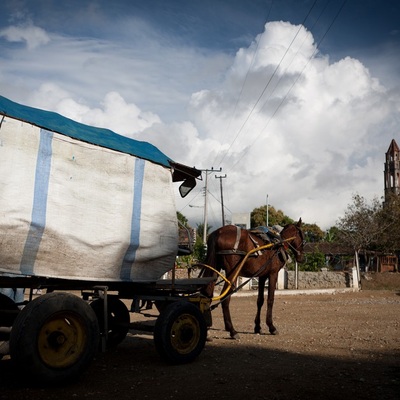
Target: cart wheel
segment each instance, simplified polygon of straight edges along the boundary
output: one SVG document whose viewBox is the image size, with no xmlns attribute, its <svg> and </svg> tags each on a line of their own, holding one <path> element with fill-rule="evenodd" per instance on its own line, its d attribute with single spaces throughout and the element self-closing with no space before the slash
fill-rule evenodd
<svg viewBox="0 0 400 400">
<path fill-rule="evenodd" d="M 63 382 L 74 379 L 84 371 L 92 360 L 98 348 L 99 332 L 97 318 L 91 307 L 80 298 L 68 293 L 54 292 L 40 296 L 29 303 L 20 313 L 16 319 L 11 331 L 10 342 L 10 352 L 12 360 L 26 377 L 48 383 L 54 383 Z"/>
<path fill-rule="evenodd" d="M 106 347 L 111 348 L 116 346 L 124 340 L 129 330 L 130 316 L 128 309 L 122 301 L 116 297 L 108 296 L 107 300 L 108 320 L 108 333 Z M 90 305 L 94 311 L 97 317 L 101 336 L 104 335 L 104 299 L 97 299 L 90 303 Z"/>
<path fill-rule="evenodd" d="M 206 341 L 207 329 L 203 315 L 197 307 L 191 303 L 182 301 L 177 301 L 168 305 L 160 314 L 156 321 L 154 333 L 154 338 L 155 346 L 160 356 L 168 362 L 176 364 L 191 362 L 200 354 L 204 347 Z"/>
</svg>

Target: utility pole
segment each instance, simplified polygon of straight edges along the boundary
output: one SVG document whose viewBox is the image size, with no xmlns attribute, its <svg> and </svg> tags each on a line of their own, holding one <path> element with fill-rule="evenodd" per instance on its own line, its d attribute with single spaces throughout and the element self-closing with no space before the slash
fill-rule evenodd
<svg viewBox="0 0 400 400">
<path fill-rule="evenodd" d="M 225 226 L 224 208 L 223 197 L 223 192 L 222 179 L 227 177 L 226 173 L 225 175 L 221 176 L 219 176 L 215 175 L 215 178 L 220 179 L 220 185 L 221 199 L 222 217 L 222 226 Z"/>
<path fill-rule="evenodd" d="M 266 196 L 266 225 L 268 229 L 269 221 L 269 204 L 268 193 Z"/>
<path fill-rule="evenodd" d="M 206 245 L 207 241 L 206 237 L 207 237 L 207 202 L 208 182 L 208 170 L 205 170 L 205 178 L 204 197 L 204 210 L 203 229 L 203 242 L 204 246 Z"/>
<path fill-rule="evenodd" d="M 221 167 L 219 170 L 214 170 L 212 166 L 211 169 L 203 169 L 200 171 L 205 172 L 205 178 L 204 197 L 205 195 L 204 204 L 204 212 L 203 231 L 203 244 L 206 245 L 207 241 L 207 203 L 208 183 L 208 173 L 216 171 L 219 172 L 221 171 Z"/>
</svg>

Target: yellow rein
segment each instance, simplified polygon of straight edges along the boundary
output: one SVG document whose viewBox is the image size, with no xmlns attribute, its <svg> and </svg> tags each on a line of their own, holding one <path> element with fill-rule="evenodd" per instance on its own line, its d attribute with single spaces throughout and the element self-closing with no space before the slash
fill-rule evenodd
<svg viewBox="0 0 400 400">
<path fill-rule="evenodd" d="M 212 298 L 212 301 L 217 301 L 225 297 L 233 286 L 232 282 L 235 282 L 238 277 L 243 266 L 247 260 L 253 253 L 267 249 L 275 245 L 277 243 L 271 243 L 253 249 L 248 252 L 240 263 L 235 273 L 230 281 L 218 271 L 214 268 L 206 264 L 194 264 L 199 265 L 210 269 L 217 274 L 220 278 L 224 280 L 228 287 L 218 296 Z M 292 237 L 281 241 L 283 242 L 287 242 L 296 238 Z M 234 253 L 231 254 L 234 255 Z"/>
</svg>

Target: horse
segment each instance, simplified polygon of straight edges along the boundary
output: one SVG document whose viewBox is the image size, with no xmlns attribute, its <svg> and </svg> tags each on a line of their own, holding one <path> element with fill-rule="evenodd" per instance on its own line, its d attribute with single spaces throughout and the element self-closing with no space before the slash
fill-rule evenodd
<svg viewBox="0 0 400 400">
<path fill-rule="evenodd" d="M 207 254 L 205 264 L 219 272 L 224 269 L 226 278 L 234 288 L 238 276 L 251 278 L 257 276 L 259 280 L 258 287 L 257 310 L 255 320 L 254 333 L 261 334 L 260 314 L 264 301 L 264 289 L 267 278 L 269 280 L 268 289 L 266 323 L 269 329 L 270 334 L 275 335 L 279 333 L 273 323 L 272 314 L 276 284 L 277 284 L 279 270 L 285 265 L 289 258 L 287 251 L 290 249 L 297 262 L 301 263 L 303 259 L 304 235 L 301 229 L 301 217 L 297 223 L 286 225 L 274 241 L 270 248 L 266 246 L 267 242 L 253 231 L 239 228 L 233 225 L 223 226 L 210 234 L 207 241 Z M 228 296 L 222 298 L 221 302 L 223 311 L 225 330 L 230 333 L 231 338 L 238 339 L 239 335 L 232 323 L 229 307 L 230 296 L 228 291 Z M 209 297 L 213 297 L 215 281 L 205 289 L 203 294 Z M 216 274 L 211 268 L 203 268 L 202 276 L 212 276 Z M 222 293 L 227 289 L 229 285 L 226 281 Z M 259 252 L 254 249 L 263 246 Z"/>
</svg>

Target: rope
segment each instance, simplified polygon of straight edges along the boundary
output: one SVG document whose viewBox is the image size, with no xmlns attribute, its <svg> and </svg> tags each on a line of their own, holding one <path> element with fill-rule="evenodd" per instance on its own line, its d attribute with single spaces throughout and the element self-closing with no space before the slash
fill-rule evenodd
<svg viewBox="0 0 400 400">
<path fill-rule="evenodd" d="M 224 296 L 221 295 L 216 298 L 211 299 L 216 300 L 221 298 L 221 300 L 217 303 L 211 306 L 210 309 L 211 311 L 218 307 L 221 303 L 238 291 L 244 286 L 252 279 L 256 277 L 261 274 L 262 271 L 265 270 L 269 263 L 271 263 L 274 257 L 278 254 L 278 250 L 276 250 L 272 256 L 272 257 L 268 259 L 266 263 L 249 278 L 243 283 L 242 284 L 238 286 L 229 293 Z M 230 285 L 229 289 L 233 286 L 231 285 Z M 227 292 L 225 290 L 224 294 Z"/>
</svg>

